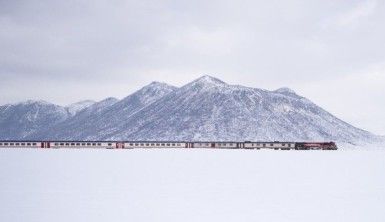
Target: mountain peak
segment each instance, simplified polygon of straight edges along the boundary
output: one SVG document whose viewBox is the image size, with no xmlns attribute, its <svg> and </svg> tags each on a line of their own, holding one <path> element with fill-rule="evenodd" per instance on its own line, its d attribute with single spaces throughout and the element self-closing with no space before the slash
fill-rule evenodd
<svg viewBox="0 0 385 222">
<path fill-rule="evenodd" d="M 226 84 L 226 83 L 222 81 L 217 78 L 213 77 L 209 75 L 204 75 L 202 76 L 196 80 L 195 81 L 195 82 L 199 82 L 213 84 L 222 84 L 220 85 Z"/>
<path fill-rule="evenodd" d="M 207 75 L 205 75 L 193 81 L 189 84 L 187 85 L 192 85 L 207 86 L 211 87 L 220 86 L 224 86 L 228 85 L 224 82 L 214 77 Z"/>
<path fill-rule="evenodd" d="M 154 81 L 153 81 L 147 86 L 160 86 L 171 87 L 175 87 L 164 82 Z"/>
<path fill-rule="evenodd" d="M 78 102 L 74 103 L 73 103 L 67 106 L 66 107 L 68 111 L 71 115 L 75 115 L 76 114 L 82 110 L 96 103 L 95 101 L 91 100 L 85 100 L 81 101 Z"/>
<path fill-rule="evenodd" d="M 295 91 L 287 87 L 284 87 L 280 88 L 274 91 L 274 92 L 284 94 L 296 94 Z"/>
<path fill-rule="evenodd" d="M 177 88 L 178 87 L 173 86 L 163 82 L 154 81 L 149 84 L 143 87 L 142 89 L 152 89 L 152 90 L 156 89 L 160 90 L 158 89 L 164 89 L 172 91 L 173 90 Z"/>
<path fill-rule="evenodd" d="M 14 104 L 12 105 L 52 105 L 52 103 L 50 103 L 44 100 L 26 100 L 26 101 Z"/>
</svg>

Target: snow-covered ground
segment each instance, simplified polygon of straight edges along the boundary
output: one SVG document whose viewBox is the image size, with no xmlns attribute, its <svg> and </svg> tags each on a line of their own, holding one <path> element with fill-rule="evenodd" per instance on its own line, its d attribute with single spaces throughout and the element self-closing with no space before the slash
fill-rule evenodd
<svg viewBox="0 0 385 222">
<path fill-rule="evenodd" d="M 0 149 L 0 221 L 44 222 L 91 221 L 192 221 L 237 221 L 293 221 L 298 222 L 331 221 L 385 221 L 385 151 L 268 151 L 246 150 L 146 150 L 142 149 L 130 150 L 62 150 Z"/>
</svg>

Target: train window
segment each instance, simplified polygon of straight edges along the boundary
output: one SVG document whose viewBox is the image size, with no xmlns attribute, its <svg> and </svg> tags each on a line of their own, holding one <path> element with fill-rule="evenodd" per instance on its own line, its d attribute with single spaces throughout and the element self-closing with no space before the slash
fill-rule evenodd
<svg viewBox="0 0 385 222">
<path fill-rule="evenodd" d="M 263 147 L 266 147 L 266 144 L 263 144 Z"/>
<path fill-rule="evenodd" d="M 144 145 L 148 146 L 151 145 L 147 143 Z"/>
<path fill-rule="evenodd" d="M 1 146 L 4 144 L 0 143 L 0 147 Z"/>
<path fill-rule="evenodd" d="M 27 146 L 30 146 L 31 144 L 32 143 L 27 143 Z"/>
<path fill-rule="evenodd" d="M 180 146 L 182 144 L 178 143 L 177 146 Z"/>
<path fill-rule="evenodd" d="M 168 144 L 167 142 L 166 146 L 170 146 L 169 142 Z"/>
<path fill-rule="evenodd" d="M 270 144 L 270 146 L 274 146 L 274 144 Z"/>
<path fill-rule="evenodd" d="M 87 146 L 90 146 L 91 144 L 92 143 L 87 143 Z"/>
<path fill-rule="evenodd" d="M 154 146 L 156 144 L 152 143 L 151 142 L 151 146 Z"/>
<path fill-rule="evenodd" d="M 5 146 L 9 145 L 7 144 L 9 143 L 4 143 Z"/>
<path fill-rule="evenodd" d="M 288 147 L 291 147 L 291 144 L 288 144 Z"/>
<path fill-rule="evenodd" d="M 76 143 L 71 143 L 71 146 L 74 146 L 75 144 Z"/>
<path fill-rule="evenodd" d="M 55 146 L 58 146 L 60 144 L 58 143 L 54 143 Z"/>
<path fill-rule="evenodd" d="M 156 146 L 160 146 L 159 142 L 158 144 L 157 142 Z"/>
<path fill-rule="evenodd" d="M 87 143 L 82 143 L 82 146 L 85 146 L 86 144 Z"/>
<path fill-rule="evenodd" d="M 63 144 L 65 143 L 60 143 L 61 146 L 65 145 Z"/>
<path fill-rule="evenodd" d="M 15 144 L 13 143 L 8 144 L 11 146 L 12 146 Z"/>
<path fill-rule="evenodd" d="M 138 146 L 140 144 L 136 143 L 135 142 L 135 146 Z"/>
<path fill-rule="evenodd" d="M 128 144 L 131 146 L 133 146 L 133 143 Z"/>
<path fill-rule="evenodd" d="M 161 146 L 165 146 L 164 142 L 163 144 L 162 142 Z"/>
<path fill-rule="evenodd" d="M 96 146 L 96 143 L 92 143 L 92 146 Z"/>
<path fill-rule="evenodd" d="M 69 146 L 69 143 L 65 143 L 66 146 Z"/>
<path fill-rule="evenodd" d="M 112 146 L 112 143 L 108 143 L 108 146 Z M 130 145 L 131 145 L 131 144 L 130 143 Z"/>
<path fill-rule="evenodd" d="M 175 143 L 170 144 L 173 146 L 175 146 Z"/>
<path fill-rule="evenodd" d="M 76 143 L 76 146 L 80 146 L 80 143 Z"/>
<path fill-rule="evenodd" d="M 16 147 L 17 146 L 21 145 L 19 143 L 15 143 Z"/>
<path fill-rule="evenodd" d="M 26 145 L 24 144 L 26 143 L 21 143 L 22 146 Z"/>
<path fill-rule="evenodd" d="M 36 143 L 31 144 L 34 145 L 36 145 Z"/>
<path fill-rule="evenodd" d="M 101 146 L 101 143 L 96 144 L 99 146 Z"/>
</svg>

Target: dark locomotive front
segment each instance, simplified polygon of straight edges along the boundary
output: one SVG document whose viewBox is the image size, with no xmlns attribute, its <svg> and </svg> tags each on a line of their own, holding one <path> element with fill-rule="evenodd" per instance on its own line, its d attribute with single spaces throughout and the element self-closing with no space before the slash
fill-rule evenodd
<svg viewBox="0 0 385 222">
<path fill-rule="evenodd" d="M 299 143 L 296 143 L 295 149 L 300 150 L 337 150 L 337 147 L 335 143 L 333 142 L 303 142 Z"/>
</svg>

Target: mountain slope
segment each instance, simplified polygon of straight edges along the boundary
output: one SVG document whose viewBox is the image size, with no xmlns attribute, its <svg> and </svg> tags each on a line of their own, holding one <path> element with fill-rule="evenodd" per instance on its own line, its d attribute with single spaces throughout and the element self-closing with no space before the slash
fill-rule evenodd
<svg viewBox="0 0 385 222">
<path fill-rule="evenodd" d="M 125 124 L 125 120 L 130 118 L 130 116 L 139 111 L 145 107 L 176 89 L 175 87 L 159 82 L 153 82 L 134 93 L 119 101 L 115 99 L 108 99 L 95 104 L 87 108 L 68 120 L 54 126 L 48 130 L 42 130 L 29 137 L 35 139 L 65 139 L 69 140 L 80 139 L 93 139 L 97 140 L 102 138 L 114 131 L 121 128 Z"/>
<path fill-rule="evenodd" d="M 25 102 L 21 103 L 5 105 L 0 107 L 0 139 L 4 140 L 9 139 L 22 139 L 44 128 L 53 126 L 67 119 L 70 115 L 66 108 L 43 101 L 34 101 L 30 100 Z"/>
<path fill-rule="evenodd" d="M 297 95 L 292 90 L 285 88 L 274 91 L 269 91 L 239 86 L 230 85 L 209 76 L 205 76 L 178 89 L 147 107 L 140 112 L 125 120 L 126 124 L 122 127 L 113 129 L 110 134 L 103 137 L 105 139 L 156 140 L 241 140 L 296 140 L 315 140 L 326 141 L 330 140 L 347 142 L 364 141 L 371 141 L 378 138 L 372 134 L 354 127 L 340 120 L 305 98 Z"/>
</svg>

